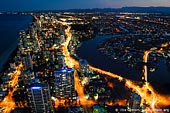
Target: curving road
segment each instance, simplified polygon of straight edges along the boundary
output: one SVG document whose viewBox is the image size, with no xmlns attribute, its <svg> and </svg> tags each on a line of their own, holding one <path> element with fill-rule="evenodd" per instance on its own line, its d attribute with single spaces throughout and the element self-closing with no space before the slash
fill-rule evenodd
<svg viewBox="0 0 170 113">
<path fill-rule="evenodd" d="M 163 95 L 158 94 L 153 88 L 147 81 L 147 67 L 145 67 L 144 75 L 145 77 L 145 82 L 142 87 L 137 84 L 137 82 L 124 78 L 120 76 L 104 70 L 102 70 L 92 66 L 89 66 L 91 70 L 95 71 L 102 74 L 106 75 L 119 80 L 119 81 L 123 81 L 125 82 L 125 86 L 134 92 L 140 95 L 142 99 L 141 105 L 146 104 L 149 106 L 145 109 L 147 109 L 147 113 L 153 112 L 155 113 L 157 112 L 156 109 L 162 107 L 162 106 L 166 106 L 170 105 L 170 97 Z M 70 31 L 71 27 L 68 25 L 67 24 L 68 28 L 65 31 L 67 38 L 66 42 L 65 42 L 63 50 L 65 54 L 64 54 L 66 58 L 66 64 L 70 67 L 75 67 L 77 68 L 79 64 L 78 61 L 77 61 L 71 57 L 70 58 L 69 52 L 67 48 L 68 44 L 71 39 L 71 35 L 72 36 Z M 149 51 L 146 51 L 143 57 L 145 62 L 147 62 Z M 83 99 L 85 98 L 82 95 L 82 89 L 81 91 L 80 89 L 81 93 L 77 89 L 80 98 Z M 66 23 L 63 24 L 66 25 Z M 88 100 L 87 101 L 88 103 Z"/>
</svg>

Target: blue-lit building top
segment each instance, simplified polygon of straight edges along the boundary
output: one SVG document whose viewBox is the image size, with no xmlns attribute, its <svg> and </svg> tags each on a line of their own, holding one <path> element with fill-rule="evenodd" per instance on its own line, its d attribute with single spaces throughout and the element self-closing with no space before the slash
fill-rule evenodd
<svg viewBox="0 0 170 113">
<path fill-rule="evenodd" d="M 31 109 L 31 112 L 34 113 L 53 113 L 53 110 L 51 100 L 50 92 L 48 84 L 35 83 L 31 85 L 29 86 L 31 87 L 27 88 L 28 95 L 29 105 Z"/>
<path fill-rule="evenodd" d="M 55 70 L 55 73 L 70 73 L 74 73 L 74 68 L 67 68 L 67 66 L 63 66 L 62 68 L 57 68 L 59 69 Z M 68 75 L 69 74 L 67 74 L 67 75 Z"/>
<path fill-rule="evenodd" d="M 36 82 L 35 82 L 28 87 L 32 89 L 33 90 L 37 90 L 35 89 L 40 90 L 42 88 L 48 88 L 48 84 L 44 84 Z M 33 80 L 38 81 L 36 79 Z"/>
<path fill-rule="evenodd" d="M 65 66 L 63 67 L 58 69 L 54 71 L 54 77 L 55 75 L 54 84 L 54 95 L 52 96 L 56 96 L 55 97 L 60 99 L 64 98 L 71 99 L 76 99 L 76 95 L 74 85 L 74 69 L 72 68 L 68 68 Z"/>
</svg>

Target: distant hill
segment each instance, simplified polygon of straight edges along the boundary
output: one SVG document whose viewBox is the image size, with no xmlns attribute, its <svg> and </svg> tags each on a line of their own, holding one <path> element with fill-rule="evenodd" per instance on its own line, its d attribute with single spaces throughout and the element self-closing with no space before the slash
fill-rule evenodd
<svg viewBox="0 0 170 113">
<path fill-rule="evenodd" d="M 77 9 L 63 10 L 62 11 L 78 12 L 135 12 L 146 13 L 144 12 L 151 13 L 170 13 L 170 7 L 123 7 L 121 8 L 102 8 L 104 9 L 100 8 L 88 9 Z"/>
<path fill-rule="evenodd" d="M 142 12 L 155 13 L 170 13 L 170 7 L 124 7 L 119 10 L 122 11 L 125 12 L 123 11 L 130 12 Z"/>
<path fill-rule="evenodd" d="M 42 11 L 43 10 L 31 11 L 24 11 L 27 12 L 130 12 L 145 13 L 165 13 L 170 14 L 170 7 L 137 7 L 133 6 L 135 7 L 130 7 L 114 8 L 100 8 L 84 9 L 75 9 L 59 10 L 44 10 Z"/>
</svg>

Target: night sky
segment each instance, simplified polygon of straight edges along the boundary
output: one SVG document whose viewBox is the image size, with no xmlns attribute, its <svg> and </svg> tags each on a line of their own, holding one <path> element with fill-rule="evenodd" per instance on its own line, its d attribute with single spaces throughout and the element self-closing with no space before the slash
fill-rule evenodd
<svg viewBox="0 0 170 113">
<path fill-rule="evenodd" d="M 126 6 L 163 6 L 170 6 L 170 0 L 0 0 L 0 11 L 25 11 L 42 10 L 52 10 L 69 9 L 73 9 L 78 8 L 76 9 L 93 8 L 118 8 Z"/>
</svg>

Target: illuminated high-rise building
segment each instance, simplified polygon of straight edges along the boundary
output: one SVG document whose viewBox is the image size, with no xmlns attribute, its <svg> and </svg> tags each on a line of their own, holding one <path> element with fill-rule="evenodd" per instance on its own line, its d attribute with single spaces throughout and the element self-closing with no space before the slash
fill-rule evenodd
<svg viewBox="0 0 170 113">
<path fill-rule="evenodd" d="M 80 71 L 85 74 L 87 74 L 89 70 L 89 65 L 87 61 L 88 60 L 82 59 L 79 60 L 80 66 Z"/>
<path fill-rule="evenodd" d="M 141 107 L 140 106 L 141 102 L 141 98 L 138 94 L 134 93 L 132 93 L 131 96 L 129 106 L 131 113 L 141 113 Z"/>
<path fill-rule="evenodd" d="M 31 112 L 34 113 L 53 113 L 53 109 L 52 106 L 50 93 L 49 86 L 47 84 L 35 83 L 33 84 L 27 89 L 28 93 L 29 104 L 31 109 Z"/>
<path fill-rule="evenodd" d="M 54 71 L 55 80 L 54 81 L 54 86 L 55 94 L 54 96 L 59 99 L 63 99 L 64 98 L 72 100 L 72 99 L 76 99 L 76 92 L 74 86 L 74 69 L 72 68 L 68 68 L 65 66 L 63 67 L 58 69 Z"/>
<path fill-rule="evenodd" d="M 28 53 L 24 55 L 23 58 L 24 69 L 26 70 L 29 69 L 33 69 L 32 59 L 30 53 Z"/>
</svg>

